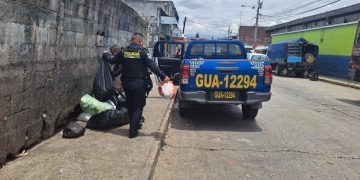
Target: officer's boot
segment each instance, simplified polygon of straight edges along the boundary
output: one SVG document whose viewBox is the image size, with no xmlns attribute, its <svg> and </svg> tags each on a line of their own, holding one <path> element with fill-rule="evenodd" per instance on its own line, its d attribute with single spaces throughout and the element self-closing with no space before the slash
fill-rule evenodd
<svg viewBox="0 0 360 180">
<path fill-rule="evenodd" d="M 127 137 L 132 138 L 134 138 L 138 136 L 138 131 L 136 130 L 131 130 L 130 128 L 129 132 L 129 136 Z"/>
</svg>

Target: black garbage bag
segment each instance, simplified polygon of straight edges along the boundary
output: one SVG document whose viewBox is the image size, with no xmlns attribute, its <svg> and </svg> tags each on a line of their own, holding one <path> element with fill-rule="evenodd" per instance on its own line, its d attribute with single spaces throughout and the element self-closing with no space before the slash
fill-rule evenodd
<svg viewBox="0 0 360 180">
<path fill-rule="evenodd" d="M 63 138 L 77 138 L 83 135 L 84 135 L 85 131 L 85 127 L 82 126 L 75 122 L 69 122 L 67 126 L 63 129 Z"/>
<path fill-rule="evenodd" d="M 120 110 L 110 110 L 99 113 L 92 116 L 87 123 L 86 128 L 93 129 L 107 129 L 122 126 L 128 124 L 129 124 L 129 120 L 128 113 L 126 108 L 124 108 Z"/>
<path fill-rule="evenodd" d="M 96 75 L 93 82 L 93 94 L 96 99 L 100 101 L 105 102 L 109 100 L 113 95 L 115 91 L 113 79 L 108 63 L 103 60 L 102 61 Z"/>
<path fill-rule="evenodd" d="M 110 99 L 110 101 L 112 101 L 116 107 L 117 110 L 122 110 L 120 109 L 126 108 L 126 97 L 124 93 L 119 90 L 115 88 L 115 93 L 113 95 Z"/>
</svg>

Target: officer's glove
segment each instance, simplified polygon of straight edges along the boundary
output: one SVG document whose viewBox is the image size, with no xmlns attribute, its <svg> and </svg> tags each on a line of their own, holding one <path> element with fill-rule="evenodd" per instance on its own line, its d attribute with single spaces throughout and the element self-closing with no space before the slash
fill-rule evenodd
<svg viewBox="0 0 360 180">
<path fill-rule="evenodd" d="M 171 79 L 167 76 L 166 76 L 163 81 L 163 83 L 168 83 Z"/>
</svg>

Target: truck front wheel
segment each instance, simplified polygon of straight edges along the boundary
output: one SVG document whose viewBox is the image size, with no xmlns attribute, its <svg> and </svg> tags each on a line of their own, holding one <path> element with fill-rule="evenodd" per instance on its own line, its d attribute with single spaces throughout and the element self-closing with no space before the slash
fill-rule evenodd
<svg viewBox="0 0 360 180">
<path fill-rule="evenodd" d="M 245 119 L 254 120 L 258 113 L 258 108 L 253 107 L 250 105 L 242 105 L 242 111 L 244 120 Z"/>
<path fill-rule="evenodd" d="M 287 68 L 286 67 L 282 67 L 281 72 L 281 76 L 285 76 L 285 77 L 289 75 L 289 72 Z"/>
</svg>

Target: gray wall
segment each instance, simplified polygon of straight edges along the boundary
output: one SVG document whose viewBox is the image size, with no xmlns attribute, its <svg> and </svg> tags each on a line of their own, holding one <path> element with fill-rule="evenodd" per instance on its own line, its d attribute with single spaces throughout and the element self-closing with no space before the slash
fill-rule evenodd
<svg viewBox="0 0 360 180">
<path fill-rule="evenodd" d="M 96 72 L 102 52 L 114 43 L 125 46 L 128 42 L 133 31 L 138 31 L 146 34 L 147 23 L 131 8 L 119 0 L 0 0 L 0 163 L 4 162 L 8 155 L 18 153 L 22 148 L 26 148 L 33 144 L 40 139 L 51 137 L 56 129 L 64 123 L 69 114 L 78 103 L 81 96 L 91 91 L 93 77 Z M 96 46 L 96 35 L 100 31 L 105 33 L 105 47 Z"/>
</svg>

